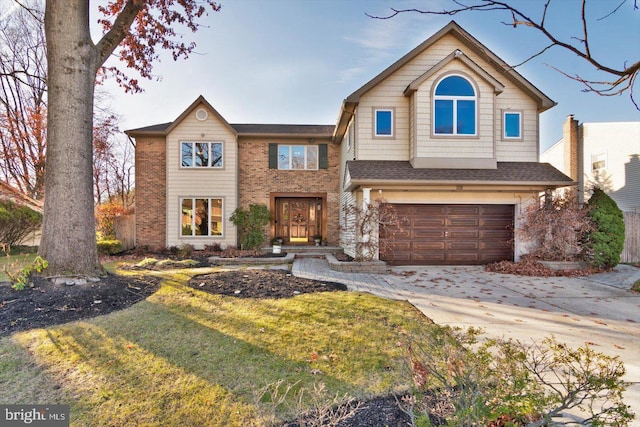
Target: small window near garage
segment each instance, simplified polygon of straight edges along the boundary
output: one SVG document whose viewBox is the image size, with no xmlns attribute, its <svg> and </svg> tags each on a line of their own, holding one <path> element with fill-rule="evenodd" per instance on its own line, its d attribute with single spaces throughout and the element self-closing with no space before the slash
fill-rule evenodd
<svg viewBox="0 0 640 427">
<path fill-rule="evenodd" d="M 606 153 L 599 153 L 591 156 L 592 164 L 592 171 L 598 171 L 606 169 Z"/>
<path fill-rule="evenodd" d="M 506 111 L 503 114 L 503 139 L 522 139 L 522 112 Z"/>
<path fill-rule="evenodd" d="M 393 109 L 375 109 L 374 113 L 375 119 L 375 137 L 393 137 L 393 124 L 394 120 L 393 115 Z"/>
<path fill-rule="evenodd" d="M 197 237 L 202 236 L 206 237 L 213 236 L 222 236 L 223 227 L 222 214 L 222 199 L 218 198 L 181 198 L 181 236 L 186 237 Z"/>
<path fill-rule="evenodd" d="M 181 142 L 181 166 L 187 168 L 200 168 L 204 167 L 213 168 L 223 168 L 223 142 Z"/>
</svg>

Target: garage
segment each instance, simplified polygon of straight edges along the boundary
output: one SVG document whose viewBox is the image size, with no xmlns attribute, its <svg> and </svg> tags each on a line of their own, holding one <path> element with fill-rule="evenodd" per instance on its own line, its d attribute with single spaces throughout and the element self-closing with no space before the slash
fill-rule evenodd
<svg viewBox="0 0 640 427">
<path fill-rule="evenodd" d="M 514 205 L 450 205 L 418 204 L 392 204 L 402 224 L 396 228 L 381 229 L 381 248 L 388 244 L 392 249 L 381 255 L 381 259 L 392 265 L 472 265 L 485 264 L 505 260 L 513 260 L 514 255 L 513 242 Z"/>
</svg>

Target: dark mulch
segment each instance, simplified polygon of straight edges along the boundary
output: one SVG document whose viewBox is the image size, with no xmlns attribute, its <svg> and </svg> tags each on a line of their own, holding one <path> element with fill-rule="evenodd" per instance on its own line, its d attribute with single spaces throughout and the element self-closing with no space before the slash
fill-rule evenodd
<svg viewBox="0 0 640 427">
<path fill-rule="evenodd" d="M 394 396 L 383 396 L 364 401 L 355 401 L 344 407 L 334 409 L 324 416 L 322 425 L 329 425 L 339 427 L 372 427 L 376 426 L 397 427 L 405 427 L 411 425 L 409 416 L 403 412 Z M 312 413 L 303 415 L 298 419 L 282 424 L 281 427 L 301 427 L 311 425 L 318 425 L 317 420 L 318 414 Z"/>
<path fill-rule="evenodd" d="M 101 278 L 99 282 L 70 286 L 63 284 L 54 284 L 49 280 L 37 277 L 32 279 L 33 287 L 28 287 L 21 291 L 15 291 L 8 282 L 0 283 L 0 336 L 8 335 L 20 331 L 49 326 L 102 315 L 128 307 L 146 298 L 158 289 L 160 283 L 154 278 L 135 278 L 118 276 L 109 274 Z"/>
<path fill-rule="evenodd" d="M 189 282 L 190 286 L 207 292 L 243 298 L 267 298 L 271 299 L 290 298 L 296 295 L 315 292 L 346 291 L 347 287 L 343 284 L 318 281 L 296 277 L 287 271 L 281 270 L 251 270 L 233 271 L 201 275 L 194 276 Z"/>
</svg>

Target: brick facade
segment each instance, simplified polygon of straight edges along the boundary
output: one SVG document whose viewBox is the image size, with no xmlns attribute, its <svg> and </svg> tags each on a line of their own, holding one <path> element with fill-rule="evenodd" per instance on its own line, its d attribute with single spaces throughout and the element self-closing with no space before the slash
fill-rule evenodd
<svg viewBox="0 0 640 427">
<path fill-rule="evenodd" d="M 166 145 L 164 135 L 157 137 L 136 137 L 135 173 L 136 177 L 136 247 L 147 247 L 153 250 L 166 248 Z"/>
<path fill-rule="evenodd" d="M 563 170 L 567 172 L 570 178 L 577 181 L 580 177 L 578 167 L 579 161 L 578 144 L 579 122 L 575 119 L 573 115 L 569 115 L 563 124 L 563 139 L 568 142 L 564 146 L 564 166 Z"/>
<path fill-rule="evenodd" d="M 269 169 L 268 150 L 269 143 L 280 143 L 306 145 L 307 141 L 301 141 L 241 138 L 239 142 L 239 206 L 246 208 L 251 204 L 266 204 L 274 215 L 274 206 L 271 206 L 272 194 L 293 193 L 302 197 L 309 194 L 322 194 L 325 200 L 326 218 L 326 238 L 329 245 L 339 245 L 339 180 L 340 146 L 327 141 L 318 140 L 313 143 L 326 143 L 328 147 L 328 168 L 309 171 L 300 171 Z M 268 238 L 275 237 L 269 234 Z"/>
</svg>

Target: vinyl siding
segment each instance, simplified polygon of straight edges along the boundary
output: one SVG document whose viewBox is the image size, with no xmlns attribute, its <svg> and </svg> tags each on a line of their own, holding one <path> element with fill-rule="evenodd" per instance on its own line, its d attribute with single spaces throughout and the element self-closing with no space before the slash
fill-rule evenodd
<svg viewBox="0 0 640 427">
<path fill-rule="evenodd" d="M 499 161 L 538 161 L 538 116 L 536 104 L 529 96 L 501 75 L 490 65 L 452 36 L 447 35 L 361 97 L 357 112 L 357 160 L 408 160 L 412 157 L 436 157 L 495 158 Z M 432 86 L 443 74 L 458 71 L 473 79 L 479 91 L 478 103 L 477 138 L 433 138 L 431 128 Z M 460 49 L 473 61 L 495 77 L 505 88 L 501 94 L 495 95 L 493 86 L 460 61 L 454 60 L 423 82 L 418 91 L 408 98 L 403 93 L 407 86 L 456 49 Z M 518 110 L 523 112 L 523 141 L 502 141 L 502 109 Z M 393 139 L 381 139 L 373 137 L 374 116 L 374 108 L 395 108 L 395 126 Z"/>
<path fill-rule="evenodd" d="M 237 206 L 237 145 L 235 137 L 231 130 L 216 118 L 216 114 L 209 110 L 208 118 L 204 121 L 200 121 L 195 118 L 195 111 L 205 105 L 201 105 L 195 109 L 167 135 L 167 226 L 167 246 L 179 246 L 185 244 L 190 244 L 199 249 L 211 244 L 219 244 L 224 247 L 237 245 L 236 228 L 228 219 Z M 223 237 L 184 237 L 180 235 L 181 229 L 181 212 L 180 197 L 215 198 L 223 198 Z M 185 141 L 204 142 L 223 142 L 223 167 L 219 169 L 215 168 L 181 168 L 180 143 Z"/>
<path fill-rule="evenodd" d="M 496 153 L 498 161 L 522 161 L 535 162 L 539 161 L 539 119 L 536 103 L 523 92 L 509 82 L 504 81 L 505 89 L 496 99 L 495 107 L 496 109 L 495 130 L 496 140 Z M 514 110 L 522 113 L 522 140 L 515 141 L 503 140 L 503 129 L 502 114 L 504 110 Z"/>
<path fill-rule="evenodd" d="M 617 123 L 583 123 L 582 128 L 582 135 L 584 143 L 584 181 L 587 190 L 597 184 L 606 191 L 616 202 L 623 211 L 640 211 L 640 122 L 619 122 Z M 606 158 L 606 167 L 602 170 L 596 172 L 592 170 L 592 156 L 604 154 Z"/>
<path fill-rule="evenodd" d="M 487 158 L 494 158 L 494 103 L 493 88 L 464 65 L 457 61 L 453 61 L 438 73 L 423 82 L 417 92 L 418 103 L 416 153 L 416 157 L 438 157 Z M 474 81 L 477 92 L 477 119 L 476 126 L 477 136 L 467 138 L 461 137 L 432 136 L 433 105 L 431 96 L 434 85 L 444 74 L 459 72 Z"/>
</svg>

